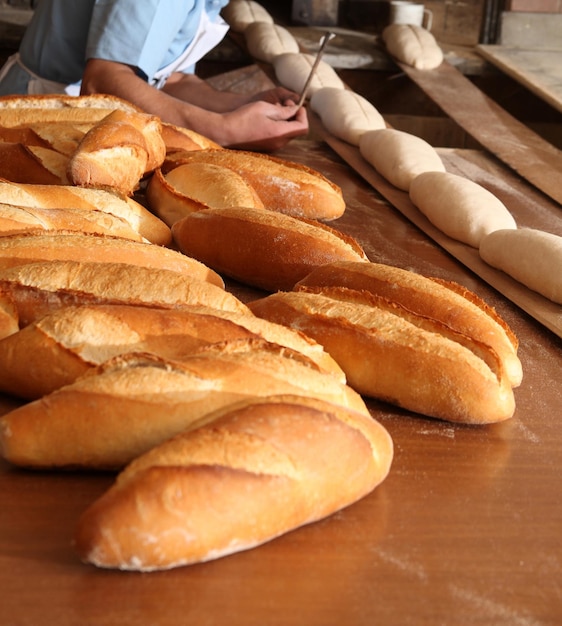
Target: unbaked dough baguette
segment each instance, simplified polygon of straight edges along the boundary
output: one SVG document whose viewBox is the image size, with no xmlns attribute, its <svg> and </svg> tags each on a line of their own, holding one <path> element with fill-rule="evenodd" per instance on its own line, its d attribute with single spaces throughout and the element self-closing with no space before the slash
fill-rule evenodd
<svg viewBox="0 0 562 626">
<path fill-rule="evenodd" d="M 68 157 L 48 147 L 32 145 L 25 145 L 21 143 L 0 142 L 0 178 L 14 183 L 31 184 L 58 185 L 68 184 L 66 169 L 68 162 Z"/>
<path fill-rule="evenodd" d="M 0 291 L 13 299 L 18 311 L 20 327 L 24 327 L 57 309 L 71 305 L 100 304 L 131 304 L 139 306 L 151 306 L 177 308 L 195 304 L 247 313 L 249 309 L 237 298 L 217 285 L 174 271 L 111 262 L 48 261 L 18 266 L 0 271 Z"/>
<path fill-rule="evenodd" d="M 393 455 L 392 439 L 382 425 L 364 416 L 320 400 L 285 395 L 251 399 L 215 412 L 209 425 L 182 433 L 134 461 L 118 476 L 114 485 L 85 511 L 79 520 L 75 535 L 75 547 L 82 560 L 100 567 L 147 571 L 166 569 L 219 558 L 260 545 L 286 532 L 328 516 L 362 498 L 382 483 L 390 471 Z"/>
<path fill-rule="evenodd" d="M 448 172 L 430 171 L 419 174 L 410 182 L 409 195 L 412 202 L 437 228 L 450 237 L 477 249 L 483 237 L 495 230 L 502 229 L 517 228 L 516 222 L 509 210 L 502 201 L 491 192 L 479 184 L 462 176 Z"/>
<path fill-rule="evenodd" d="M 58 209 L 65 208 L 87 209 L 103 211 L 124 219 L 145 239 L 155 244 L 166 245 L 171 244 L 171 232 L 169 227 L 160 219 L 138 202 L 132 199 L 116 193 L 100 189 L 84 189 L 68 185 L 50 185 L 18 184 L 0 180 L 0 202 L 25 207 L 50 208 Z"/>
<path fill-rule="evenodd" d="M 491 266 L 501 270 L 522 284 L 558 304 L 562 304 L 562 236 L 538 229 L 526 228 L 497 230 L 484 237 L 480 244 L 479 252 L 482 259 Z"/>
<path fill-rule="evenodd" d="M 197 211 L 177 222 L 172 227 L 173 238 L 179 250 L 209 266 L 223 276 L 227 276 L 245 284 L 269 291 L 292 288 L 313 269 L 323 264 L 338 260 L 368 261 L 367 256 L 359 244 L 350 237 L 317 221 L 301 219 L 273 211 L 240 207 L 231 207 L 222 209 L 208 209 Z"/>
<path fill-rule="evenodd" d="M 161 123 L 158 117 L 145 114 L 126 112 L 117 110 L 112 112 L 88 131 L 84 136 L 68 163 L 67 176 L 70 183 L 76 186 L 115 189 L 124 195 L 130 196 L 138 187 L 143 176 L 161 165 L 167 152 L 161 132 Z"/>
<path fill-rule="evenodd" d="M 244 178 L 254 189 L 266 208 L 290 215 L 312 219 L 332 220 L 342 216 L 345 210 L 345 203 L 341 188 L 317 171 L 304 165 L 261 153 L 225 149 L 221 150 L 204 150 L 193 152 L 178 152 L 170 154 L 161 168 L 165 175 L 173 169 L 185 163 L 203 162 L 230 168 Z"/>
<path fill-rule="evenodd" d="M 321 398 L 369 415 L 366 405 L 359 394 L 322 371 L 305 356 L 259 339 L 241 339 L 214 345 L 176 361 L 142 353 L 128 353 L 117 357 L 90 371 L 77 381 L 11 412 L 0 421 L 0 449 L 4 458 L 14 465 L 39 468 L 60 467 L 81 467 L 95 469 L 112 469 L 121 467 L 149 449 L 181 431 L 205 423 L 210 412 L 243 399 L 284 393 Z"/>
<path fill-rule="evenodd" d="M 475 294 L 459 284 L 432 277 L 427 277 L 415 272 L 385 264 L 371 263 L 335 262 L 317 268 L 298 283 L 297 288 L 301 286 L 324 287 L 339 286 L 361 291 L 366 291 L 397 303 L 413 313 L 438 321 L 460 333 L 489 346 L 497 353 L 503 364 L 512 386 L 519 386 L 523 375 L 521 361 L 517 355 L 518 341 L 513 331 L 496 311 Z"/>
<path fill-rule="evenodd" d="M 316 59 L 315 55 L 299 52 L 295 53 L 291 52 L 287 52 L 276 56 L 273 60 L 273 66 L 276 77 L 280 84 L 289 89 L 297 93 L 301 93 L 305 86 L 308 78 Z M 312 97 L 315 92 L 322 88 L 329 87 L 344 89 L 345 85 L 337 73 L 335 69 L 324 60 L 320 60 L 313 76 L 308 86 L 307 97 Z"/>
<path fill-rule="evenodd" d="M 263 203 L 253 187 L 239 174 L 230 168 L 210 163 L 195 163 L 181 165 L 171 170 L 165 176 L 159 168 L 151 178 L 146 190 L 146 195 L 151 211 L 170 227 L 176 222 L 195 211 L 207 208 L 220 208 L 236 206 L 263 208 Z"/>
<path fill-rule="evenodd" d="M 442 50 L 432 33 L 420 26 L 411 24 L 390 24 L 382 31 L 382 38 L 390 55 L 394 57 L 399 61 L 420 70 L 431 70 L 436 68 L 442 63 L 444 58 Z"/>
<path fill-rule="evenodd" d="M 247 49 L 250 55 L 256 60 L 271 64 L 278 55 L 286 53 L 299 53 L 299 45 L 297 41 L 287 29 L 277 24 L 263 21 L 257 21 L 249 24 L 244 30 L 244 37 Z"/>
<path fill-rule="evenodd" d="M 304 354 L 324 370 L 332 373 L 342 383 L 346 381 L 343 372 L 319 344 L 290 329 L 253 316 L 196 306 L 180 310 L 118 305 L 85 305 L 64 307 L 17 331 L 17 311 L 0 310 L 15 320 L 15 328 L 4 329 L 4 339 L 0 341 L 0 392 L 28 399 L 36 399 L 73 382 L 92 368 L 118 355 L 142 351 L 170 359 L 180 359 L 210 344 L 241 339 L 259 338 L 282 345 Z"/>
<path fill-rule="evenodd" d="M 207 281 L 224 288 L 224 280 L 214 271 L 195 259 L 186 256 L 178 251 L 148 243 L 135 241 L 104 235 L 66 231 L 53 231 L 51 232 L 30 232 L 0 237 L 0 269 L 8 268 L 31 263 L 57 261 L 73 261 L 106 264 L 107 263 L 118 263 L 155 269 L 161 269 L 176 272 L 191 278 Z"/>
<path fill-rule="evenodd" d="M 399 130 L 388 128 L 370 130 L 362 135 L 359 142 L 359 149 L 362 156 L 390 183 L 400 189 L 408 191 L 412 180 L 418 175 L 428 171 L 445 171 L 445 167 L 439 155 L 433 146 L 418 136 Z"/>
<path fill-rule="evenodd" d="M 480 424 L 499 422 L 512 417 L 515 407 L 513 391 L 497 355 L 490 347 L 476 342 L 438 322 L 412 313 L 397 304 L 371 294 L 341 287 L 307 288 L 294 292 L 280 292 L 251 303 L 250 308 L 256 315 L 299 329 L 323 345 L 345 372 L 349 384 L 361 394 L 389 402 L 421 414 L 453 422 Z"/>
<path fill-rule="evenodd" d="M 332 87 L 325 87 L 315 91 L 310 100 L 310 107 L 320 118 L 325 128 L 333 135 L 354 146 L 358 146 L 362 135 L 367 132 L 386 127 L 386 122 L 377 109 L 365 98 L 351 90 Z"/>
<path fill-rule="evenodd" d="M 221 14 L 223 18 L 233 32 L 239 33 L 243 33 L 250 24 L 257 22 L 273 23 L 274 20 L 270 13 L 259 3 L 253 0 L 230 0 L 226 6 L 222 8 Z"/>
<path fill-rule="evenodd" d="M 146 241 L 125 219 L 102 211 L 69 208 L 63 209 L 46 209 L 30 207 L 22 207 L 9 204 L 0 203 L 0 235 L 14 234 L 29 231 L 45 231 L 62 230 L 101 234 L 130 239 L 136 241 Z"/>
</svg>

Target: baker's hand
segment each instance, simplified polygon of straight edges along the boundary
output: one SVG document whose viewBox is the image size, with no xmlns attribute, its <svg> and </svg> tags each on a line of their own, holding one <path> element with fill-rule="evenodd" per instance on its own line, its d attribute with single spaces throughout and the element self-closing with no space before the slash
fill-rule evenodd
<svg viewBox="0 0 562 626">
<path fill-rule="evenodd" d="M 260 151 L 273 151 L 282 148 L 293 138 L 307 134 L 308 130 L 308 118 L 304 107 L 298 107 L 294 104 L 273 104 L 261 100 L 245 105 L 234 111 L 223 115 L 225 126 L 225 137 L 221 143 L 226 147 Z"/>
</svg>

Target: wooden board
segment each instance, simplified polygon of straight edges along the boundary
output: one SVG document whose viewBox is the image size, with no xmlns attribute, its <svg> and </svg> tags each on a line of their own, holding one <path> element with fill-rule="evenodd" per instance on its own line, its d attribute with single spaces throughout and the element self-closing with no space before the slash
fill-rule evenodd
<svg viewBox="0 0 562 626">
<path fill-rule="evenodd" d="M 445 61 L 437 68 L 431 71 L 415 69 L 404 64 L 399 64 L 401 68 L 448 116 L 456 122 L 481 145 L 532 184 L 557 202 L 562 204 L 562 152 L 509 114 L 493 100 L 489 98 L 455 68 Z"/>
<path fill-rule="evenodd" d="M 478 250 L 447 236 L 438 229 L 412 204 L 407 193 L 388 183 L 361 155 L 357 148 L 336 138 L 320 128 L 321 123 L 312 117 L 315 129 L 339 156 L 408 219 L 450 254 L 527 313 L 557 335 L 562 338 L 562 307 L 526 287 L 502 272 L 491 267 L 480 258 Z M 491 191 L 507 206 L 520 227 L 530 227 L 542 229 L 562 236 L 562 217 L 558 206 L 513 174 L 501 164 L 481 151 L 454 149 L 437 149 L 448 171 L 467 177 Z"/>
<path fill-rule="evenodd" d="M 562 50 L 526 49 L 517 48 L 500 45 L 478 45 L 477 50 L 482 56 L 557 110 L 562 112 Z"/>
</svg>

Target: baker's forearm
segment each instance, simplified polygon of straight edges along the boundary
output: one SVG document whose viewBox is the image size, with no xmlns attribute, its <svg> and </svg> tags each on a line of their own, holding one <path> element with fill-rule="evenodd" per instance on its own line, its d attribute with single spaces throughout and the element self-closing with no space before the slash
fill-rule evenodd
<svg viewBox="0 0 562 626">
<path fill-rule="evenodd" d="M 168 80 L 162 89 L 162 91 L 180 100 L 211 111 L 222 113 L 235 110 L 244 104 L 248 101 L 248 96 L 237 94 L 232 92 L 220 91 L 214 88 L 207 82 L 192 74 L 188 74 L 174 73 Z"/>
</svg>

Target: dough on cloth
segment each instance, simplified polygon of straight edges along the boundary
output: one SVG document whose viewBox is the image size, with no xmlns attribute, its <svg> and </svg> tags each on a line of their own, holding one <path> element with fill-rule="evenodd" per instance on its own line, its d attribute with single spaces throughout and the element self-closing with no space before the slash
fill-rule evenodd
<svg viewBox="0 0 562 626">
<path fill-rule="evenodd" d="M 399 61 L 420 70 L 431 70 L 439 66 L 443 60 L 443 53 L 434 36 L 427 30 L 420 26 L 408 24 L 391 24 L 383 30 L 382 37 L 388 53 Z"/>
<path fill-rule="evenodd" d="M 359 144 L 360 153 L 385 179 L 397 188 L 408 191 L 412 180 L 421 173 L 432 171 L 444 172 L 445 168 L 441 158 L 433 146 L 418 136 L 399 130 L 388 128 L 383 128 L 370 131 L 362 135 Z"/>
<path fill-rule="evenodd" d="M 496 230 L 518 228 L 515 220 L 505 205 L 492 193 L 477 183 L 465 177 L 447 172 L 425 172 L 414 178 L 410 184 L 409 195 L 412 202 L 437 228 L 450 237 L 478 249 L 483 237 Z"/>
<path fill-rule="evenodd" d="M 525 228 L 514 230 L 510 229 L 494 231 L 482 239 L 479 251 L 482 259 L 490 265 L 503 271 L 519 282 L 556 303 L 562 304 L 562 237 L 558 235 L 537 229 Z"/>
<path fill-rule="evenodd" d="M 312 96 L 310 102 L 311 109 L 319 116 L 325 128 L 333 135 L 355 146 L 359 145 L 360 136 L 369 130 L 384 128 L 386 125 L 384 119 L 377 109 L 365 98 L 351 90 L 332 87 L 325 87 L 316 91 Z"/>
</svg>

